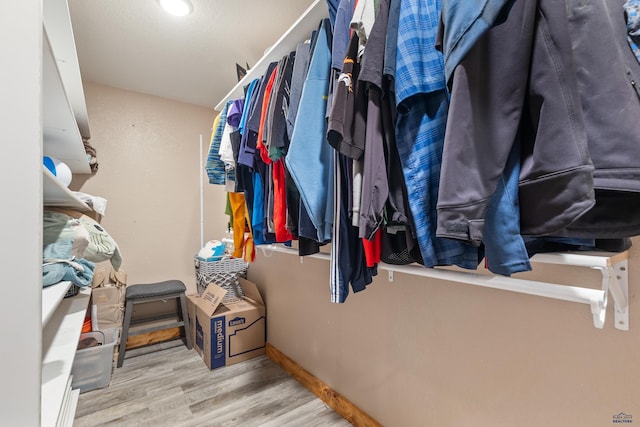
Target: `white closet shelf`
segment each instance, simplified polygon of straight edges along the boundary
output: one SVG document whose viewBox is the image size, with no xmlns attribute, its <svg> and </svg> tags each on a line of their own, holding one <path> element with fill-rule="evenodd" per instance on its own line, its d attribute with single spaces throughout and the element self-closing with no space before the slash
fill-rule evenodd
<svg viewBox="0 0 640 427">
<path fill-rule="evenodd" d="M 73 173 L 89 174 L 91 171 L 78 125 L 57 66 L 45 28 L 43 33 L 43 154 L 57 159 L 68 165 Z"/>
<path fill-rule="evenodd" d="M 56 425 L 60 413 L 64 408 L 65 395 L 67 394 L 71 370 L 91 292 L 91 287 L 85 287 L 80 290 L 79 294 L 73 297 L 64 299 L 57 306 L 43 330 L 43 349 L 41 399 L 41 418 L 43 426 Z"/>
<path fill-rule="evenodd" d="M 72 427 L 75 416 L 77 405 L 79 399 L 80 389 L 71 389 L 71 386 L 69 384 L 69 393 L 67 398 L 65 398 L 64 407 L 64 411 L 60 415 L 57 426 L 64 427 Z"/>
<path fill-rule="evenodd" d="M 225 103 L 229 100 L 240 98 L 244 95 L 244 87 L 248 85 L 253 79 L 258 78 L 265 72 L 271 62 L 279 61 L 284 56 L 295 50 L 297 45 L 309 38 L 312 32 L 317 29 L 322 19 L 328 18 L 328 9 L 325 1 L 321 0 L 315 0 L 307 9 L 281 37 L 277 42 L 266 51 L 264 55 L 247 73 L 221 101 L 216 105 L 215 110 L 220 111 L 224 108 Z"/>
<path fill-rule="evenodd" d="M 42 324 L 44 328 L 60 304 L 72 284 L 72 283 L 68 281 L 63 281 L 56 284 L 43 288 L 42 293 Z"/>
<path fill-rule="evenodd" d="M 80 134 L 86 138 L 90 138 L 90 133 L 88 117 L 80 69 L 67 0 L 45 0 L 43 4 L 43 21 L 51 44 L 53 56 L 56 60 L 57 68 L 76 121 Z"/>
<path fill-rule="evenodd" d="M 45 206 L 66 207 L 81 211 L 90 211 L 91 209 L 87 204 L 61 183 L 47 168 L 43 166 L 43 202 Z"/>
<path fill-rule="evenodd" d="M 395 272 L 484 287 L 509 291 L 586 304 L 590 305 L 594 326 L 600 329 L 604 327 L 609 292 L 615 303 L 615 328 L 625 331 L 629 329 L 628 285 L 628 251 L 618 253 L 590 252 L 577 252 L 537 254 L 531 258 L 531 262 L 594 268 L 602 273 L 602 285 L 600 289 L 564 285 L 496 275 L 492 275 L 446 269 L 447 268 L 426 268 L 417 264 L 407 265 L 392 265 L 380 263 L 377 270 L 387 270 L 389 281 L 393 281 Z M 297 250 L 278 245 L 259 246 L 265 255 L 271 251 L 297 255 Z M 318 253 L 308 257 L 330 260 L 330 254 Z M 304 257 L 300 257 L 302 263 Z"/>
</svg>

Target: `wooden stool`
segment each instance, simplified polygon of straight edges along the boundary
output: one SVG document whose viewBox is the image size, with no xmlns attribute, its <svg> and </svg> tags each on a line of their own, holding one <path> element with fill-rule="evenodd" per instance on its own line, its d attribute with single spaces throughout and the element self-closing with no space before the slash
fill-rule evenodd
<svg viewBox="0 0 640 427">
<path fill-rule="evenodd" d="M 183 282 L 178 280 L 170 280 L 162 282 L 147 284 L 140 284 L 128 286 L 126 290 L 125 298 L 126 302 L 124 320 L 117 364 L 117 367 L 121 367 L 124 360 L 128 336 L 132 336 L 177 327 L 183 327 L 186 339 L 186 345 L 188 349 L 192 348 L 185 294 L 186 288 Z M 164 318 L 164 316 L 143 319 L 132 321 L 133 308 L 134 304 L 170 299 L 179 299 L 178 309 L 179 321 L 167 324 L 158 325 L 150 327 L 138 329 L 134 331 L 128 331 L 130 326 L 157 320 Z"/>
</svg>

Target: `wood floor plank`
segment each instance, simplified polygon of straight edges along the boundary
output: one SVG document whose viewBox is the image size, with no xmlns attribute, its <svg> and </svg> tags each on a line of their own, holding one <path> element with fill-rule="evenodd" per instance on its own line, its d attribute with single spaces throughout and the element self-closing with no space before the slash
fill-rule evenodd
<svg viewBox="0 0 640 427">
<path fill-rule="evenodd" d="M 345 419 L 359 427 L 383 427 L 378 422 L 339 393 L 317 378 L 283 353 L 268 343 L 266 349 L 266 355 L 272 360 L 288 372 L 309 390 Z"/>
<path fill-rule="evenodd" d="M 350 426 L 349 422 L 334 412 L 278 365 L 264 356 L 219 369 L 209 370 L 195 351 L 187 349 L 179 339 L 172 343 L 164 343 L 128 351 L 122 368 L 114 368 L 110 385 L 106 388 L 80 394 L 74 427 L 122 426 L 151 427 L 200 427 L 205 426 L 218 427 L 303 426 L 317 427 Z"/>
<path fill-rule="evenodd" d="M 226 379 L 196 392 L 187 394 L 187 400 L 191 402 L 192 411 L 197 412 L 200 407 L 206 407 L 214 404 L 219 405 L 223 405 L 228 402 L 232 402 L 245 396 L 253 396 L 265 389 L 276 387 L 283 382 L 290 381 L 291 378 L 281 370 L 276 371 L 272 365 L 258 370 L 252 370 L 245 373 L 241 373 L 233 378 Z"/>
<path fill-rule="evenodd" d="M 293 383 L 289 382 L 282 382 L 274 386 L 249 395 L 242 396 L 233 401 L 227 403 L 214 411 L 209 410 L 205 411 L 215 417 L 217 426 L 223 427 L 232 426 L 261 425 L 306 402 L 314 398 L 313 396 L 296 396 L 293 392 L 297 391 Z"/>
<path fill-rule="evenodd" d="M 277 417 L 274 417 L 260 427 L 294 427 L 298 426 L 313 427 L 320 427 L 328 425 L 337 427 L 352 426 L 349 422 L 336 413 L 319 399 L 311 399 L 306 403 Z"/>
<path fill-rule="evenodd" d="M 212 371 L 211 378 L 213 380 L 208 383 L 204 384 L 197 379 L 193 382 L 183 385 L 183 389 L 187 396 L 189 403 L 194 405 L 202 401 L 208 401 L 212 403 L 218 402 L 223 403 L 223 399 L 233 399 L 238 394 L 251 394 L 253 390 L 264 385 L 265 381 L 267 386 L 271 382 L 281 379 L 287 380 L 291 377 L 276 365 L 271 362 L 266 358 L 264 357 L 245 362 L 240 365 L 234 365 L 218 371 Z"/>
</svg>

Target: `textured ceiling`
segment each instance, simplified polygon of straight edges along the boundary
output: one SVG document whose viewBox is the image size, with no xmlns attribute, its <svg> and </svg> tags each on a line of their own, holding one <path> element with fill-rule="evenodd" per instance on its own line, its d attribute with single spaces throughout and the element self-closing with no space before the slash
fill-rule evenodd
<svg viewBox="0 0 640 427">
<path fill-rule="evenodd" d="M 313 1 L 306 0 L 191 0 L 195 10 L 190 16 L 180 18 L 172 16 L 163 11 L 156 0 L 68 0 L 83 80 L 213 108 L 237 82 L 236 65 L 255 64 L 265 51 L 287 30 Z"/>
</svg>

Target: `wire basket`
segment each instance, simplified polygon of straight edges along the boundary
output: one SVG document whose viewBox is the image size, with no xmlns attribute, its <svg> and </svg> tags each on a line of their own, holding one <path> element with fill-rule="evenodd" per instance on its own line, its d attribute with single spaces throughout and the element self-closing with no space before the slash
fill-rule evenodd
<svg viewBox="0 0 640 427">
<path fill-rule="evenodd" d="M 246 279 L 247 275 L 248 264 L 242 258 L 230 258 L 217 261 L 206 261 L 200 260 L 197 256 L 194 260 L 196 278 L 198 293 L 202 294 L 210 283 L 214 283 L 222 288 L 228 290 L 224 300 L 229 300 L 243 298 L 244 294 L 238 280 L 239 276 Z"/>
<path fill-rule="evenodd" d="M 64 298 L 68 298 L 76 296 L 79 292 L 80 291 L 80 287 L 75 284 L 72 283 L 70 287 L 67 291 L 64 297 Z"/>
</svg>

